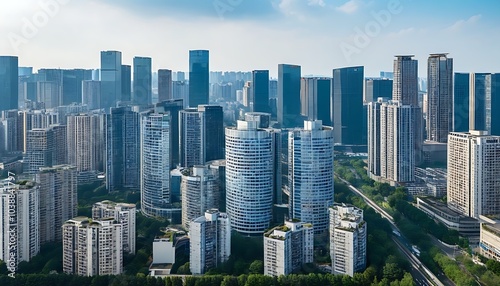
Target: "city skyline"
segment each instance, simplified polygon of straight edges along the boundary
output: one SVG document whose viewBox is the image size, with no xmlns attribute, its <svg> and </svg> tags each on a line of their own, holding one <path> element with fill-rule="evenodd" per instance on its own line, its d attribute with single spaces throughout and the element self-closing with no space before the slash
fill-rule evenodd
<svg viewBox="0 0 500 286">
<path fill-rule="evenodd" d="M 303 66 L 303 74 L 329 75 L 332 68 L 348 66 L 365 65 L 366 76 L 376 76 L 379 70 L 391 70 L 391 59 L 394 54 L 415 54 L 417 60 L 424 62 L 429 53 L 446 52 L 456 59 L 455 71 L 484 72 L 495 72 L 495 54 L 493 48 L 500 40 L 490 36 L 498 33 L 498 27 L 491 1 L 476 3 L 443 1 L 432 6 L 434 10 L 442 11 L 440 17 L 426 17 L 430 1 L 393 0 L 381 2 L 356 0 L 344 1 L 317 0 L 313 1 L 284 0 L 236 1 L 151 1 L 147 5 L 130 1 L 88 1 L 82 3 L 75 1 L 49 0 L 40 2 L 52 4 L 43 7 L 24 1 L 0 3 L 0 17 L 5 20 L 0 31 L 5 37 L 0 40 L 0 50 L 2 54 L 19 56 L 19 66 L 74 68 L 99 68 L 98 52 L 105 50 L 122 50 L 124 64 L 131 65 L 134 56 L 142 55 L 153 58 L 153 71 L 163 68 L 189 71 L 188 50 L 206 49 L 211 51 L 211 70 L 239 70 L 270 69 L 270 77 L 277 77 L 277 64 L 282 63 L 296 64 Z M 418 76 L 425 77 L 426 67 L 420 64 Z M 476 51 L 474 58 L 467 55 L 471 50 Z M 89 13 L 98 21 L 88 21 Z M 66 30 L 79 31 L 73 35 Z M 242 45 L 253 41 L 260 43 Z M 59 41 L 63 34 L 65 42 Z"/>
</svg>

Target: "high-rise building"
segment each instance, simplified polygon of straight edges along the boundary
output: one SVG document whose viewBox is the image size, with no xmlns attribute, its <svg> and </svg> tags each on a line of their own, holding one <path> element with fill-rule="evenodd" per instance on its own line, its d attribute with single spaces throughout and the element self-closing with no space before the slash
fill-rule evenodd
<svg viewBox="0 0 500 286">
<path fill-rule="evenodd" d="M 152 104 L 152 59 L 148 57 L 134 57 L 133 62 L 134 67 L 132 103 L 139 105 L 143 105 L 143 106 Z"/>
<path fill-rule="evenodd" d="M 123 271 L 123 254 L 122 247 L 123 243 L 122 232 L 122 225 L 116 222 L 114 218 L 107 218 L 99 220 L 92 220 L 86 217 L 75 217 L 65 222 L 62 227 L 63 245 L 63 272 L 67 274 L 72 274 L 84 276 L 105 275 L 120 275 Z"/>
<path fill-rule="evenodd" d="M 169 113 L 157 113 L 152 111 L 148 111 L 141 114 L 141 138 L 140 142 L 141 164 L 140 171 L 141 207 L 141 211 L 148 216 L 167 217 L 169 206 L 171 202 L 170 181 L 170 143 L 171 117 Z"/>
<path fill-rule="evenodd" d="M 168 69 L 162 69 L 158 70 L 158 102 L 162 102 L 168 100 L 172 100 L 173 98 L 172 77 L 172 71 Z"/>
<path fill-rule="evenodd" d="M 179 116 L 179 112 L 183 109 L 184 101 L 183 99 L 171 99 L 169 100 L 161 101 L 155 105 L 155 109 L 160 113 L 169 112 L 171 121 L 171 137 L 170 135 L 171 142 L 170 147 L 171 145 L 171 167 L 174 168 L 180 164 L 180 143 Z"/>
<path fill-rule="evenodd" d="M 200 105 L 209 103 L 209 50 L 189 50 L 189 96 L 188 106 L 194 108 Z"/>
<path fill-rule="evenodd" d="M 0 102 L 0 110 L 18 109 L 18 57 L 12 56 L 0 56 L 0 94 L 2 94 L 2 99 Z"/>
<path fill-rule="evenodd" d="M 122 95 L 120 100 L 124 102 L 131 102 L 132 98 L 132 69 L 130 65 L 121 65 L 121 91 Z"/>
<path fill-rule="evenodd" d="M 277 277 L 281 275 L 286 275 L 290 274 L 294 271 L 299 270 L 304 264 L 313 262 L 314 242 L 314 229 L 312 224 L 295 221 L 285 221 L 284 225 L 273 228 L 264 234 L 264 274 Z"/>
<path fill-rule="evenodd" d="M 106 159 L 106 188 L 110 191 L 125 188 L 138 189 L 140 184 L 139 173 L 140 175 L 140 133 L 139 114 L 128 107 L 119 107 L 117 108 L 111 108 L 110 113 L 106 115 L 106 137 L 105 141 Z"/>
<path fill-rule="evenodd" d="M 173 88 L 173 92 L 172 92 L 174 100 L 175 99 L 182 99 L 184 103 L 184 107 L 187 107 L 189 98 L 189 83 L 186 81 L 173 81 L 172 84 Z"/>
<path fill-rule="evenodd" d="M 393 80 L 385 78 L 365 78 L 365 86 L 364 103 L 374 102 L 378 100 L 377 99 L 381 97 L 389 100 L 392 98 L 393 84 Z"/>
<path fill-rule="evenodd" d="M 492 135 L 500 136 L 500 116 L 498 116 L 500 109 L 500 73 L 491 74 L 490 87 L 490 93 L 487 97 L 486 120 L 487 129 L 490 133 Z"/>
<path fill-rule="evenodd" d="M 122 250 L 126 253 L 131 254 L 135 254 L 136 242 L 136 204 L 116 203 L 111 201 L 105 200 L 107 201 L 98 202 L 93 205 L 92 210 L 92 219 L 97 220 L 109 218 L 114 218 L 117 223 L 121 224 L 122 232 L 122 242 L 123 240 Z"/>
<path fill-rule="evenodd" d="M 15 273 L 17 269 L 18 264 L 23 261 L 29 261 L 40 251 L 39 208 L 39 186 L 30 181 L 22 185 L 14 183 L 13 179 L 10 178 L 0 181 L 0 259 L 5 262 L 9 271 Z"/>
<path fill-rule="evenodd" d="M 260 117 L 252 117 L 245 121 L 237 120 L 237 127 L 226 127 L 226 208 L 231 220 L 231 227 L 238 232 L 248 235 L 261 235 L 269 226 L 272 216 L 274 177 L 273 169 L 274 165 L 274 131 L 261 124 Z"/>
<path fill-rule="evenodd" d="M 333 204 L 334 192 L 333 164 L 334 158 L 333 127 L 323 126 L 320 120 L 315 121 L 304 121 L 304 129 L 295 129 L 289 132 L 288 144 L 289 156 L 288 172 L 290 197 L 289 203 L 290 211 L 290 217 L 296 219 L 313 224 L 315 232 L 320 233 L 328 229 L 329 221 L 328 208 Z"/>
<path fill-rule="evenodd" d="M 190 222 L 190 229 L 189 233 L 190 239 L 190 272 L 195 275 L 203 274 L 209 269 L 214 268 L 227 261 L 231 253 L 231 229 L 228 214 L 219 212 L 216 208 L 205 211 L 204 215 L 197 218 Z"/>
<path fill-rule="evenodd" d="M 469 110 L 469 130 L 487 130 L 486 120 L 487 98 L 488 89 L 491 88 L 490 82 L 491 78 L 490 74 L 484 73 L 470 73 L 470 87 Z"/>
<path fill-rule="evenodd" d="M 102 82 L 98 81 L 87 80 L 82 82 L 82 96 L 81 100 L 82 104 L 86 104 L 89 110 L 100 109 L 101 107 L 101 102 L 100 104 L 101 96 L 101 83 Z"/>
<path fill-rule="evenodd" d="M 41 167 L 50 167 L 52 166 L 66 163 L 66 130 L 65 126 L 54 125 L 47 128 L 36 128 L 28 131 L 26 138 L 26 151 L 24 157 L 25 173 L 33 175 L 39 172 Z"/>
<path fill-rule="evenodd" d="M 352 277 L 355 272 L 363 271 L 366 267 L 366 258 L 367 252 L 366 248 L 367 236 L 367 225 L 363 218 L 363 210 L 350 205 L 340 204 L 335 203 L 330 209 L 330 255 L 332 262 L 332 274 L 344 274 Z"/>
<path fill-rule="evenodd" d="M 251 106 L 250 110 L 253 112 L 270 112 L 269 103 L 269 70 L 253 70 L 252 73 L 252 93 L 250 106 Z"/>
<path fill-rule="evenodd" d="M 489 136 L 487 131 L 476 131 L 472 130 L 469 132 L 453 132 L 449 134 L 448 144 L 447 199 L 448 207 L 460 213 L 477 219 L 481 216 L 496 215 L 500 214 L 500 195 L 498 191 L 498 186 L 500 182 L 500 136 Z"/>
<path fill-rule="evenodd" d="M 381 125 L 381 113 L 382 103 L 388 101 L 383 98 L 379 97 L 377 101 L 373 102 L 368 102 L 367 107 L 367 116 L 368 124 L 367 128 L 368 134 L 368 164 L 367 164 L 369 176 L 374 179 L 381 176 L 381 143 L 383 139 L 381 137 L 381 129 L 383 128 Z"/>
<path fill-rule="evenodd" d="M 122 94 L 122 77 L 121 73 L 122 69 L 122 56 L 121 52 L 117 51 L 101 51 L 101 67 L 100 71 L 101 91 L 101 107 L 107 109 L 115 106 L 116 102 L 121 100 Z"/>
<path fill-rule="evenodd" d="M 201 105 L 196 108 L 190 108 L 180 111 L 180 137 L 180 165 L 183 167 L 191 167 L 195 165 L 202 165 L 206 162 L 224 158 L 224 133 L 223 120 L 224 116 L 222 107 L 214 105 Z"/>
<path fill-rule="evenodd" d="M 57 107 L 61 105 L 61 86 L 57 82 L 49 81 L 37 81 L 37 102 L 43 102 L 46 109 L 47 108 L 52 108 Z"/>
<path fill-rule="evenodd" d="M 325 126 L 332 126 L 331 99 L 331 78 L 301 78 L 301 106 L 302 114 L 309 120 L 321 120 Z"/>
<path fill-rule="evenodd" d="M 453 124 L 452 128 L 453 132 L 465 132 L 469 131 L 469 104 L 470 92 L 469 83 L 470 85 L 469 77 L 469 73 L 454 73 L 454 82 L 453 105 Z"/>
<path fill-rule="evenodd" d="M 36 181 L 40 187 L 40 222 L 39 226 L 40 236 L 40 244 L 62 240 L 61 228 L 64 222 L 76 216 L 77 214 L 77 174 L 75 166 L 65 165 L 58 165 L 53 167 L 46 167 L 40 168 L 40 172 L 36 173 Z"/>
<path fill-rule="evenodd" d="M 220 191 L 220 176 L 217 168 L 213 168 L 209 165 L 203 166 L 198 165 L 193 167 L 182 170 L 181 188 L 182 200 L 182 223 L 184 227 L 189 229 L 189 224 L 192 220 L 201 216 L 209 209 L 219 209 L 221 196 Z"/>
<path fill-rule="evenodd" d="M 393 89 L 393 93 L 392 100 L 399 101 L 403 105 L 409 105 L 418 106 L 418 60 L 413 59 L 414 55 L 398 55 L 394 61 L 394 70 Z"/>
<path fill-rule="evenodd" d="M 287 128 L 300 126 L 304 120 L 301 116 L 300 90 L 301 74 L 301 67 L 297 65 L 279 64 L 278 67 L 278 78 L 277 119 L 283 128 Z"/>
<path fill-rule="evenodd" d="M 428 84 L 427 95 L 428 101 L 426 126 L 427 136 L 427 140 L 443 143 L 447 143 L 448 133 L 452 131 L 453 94 L 453 59 L 447 57 L 447 54 L 431 54 L 428 59 Z"/>
<path fill-rule="evenodd" d="M 363 127 L 363 117 L 359 115 L 363 114 L 363 95 L 364 73 L 364 67 L 359 66 L 355 67 L 350 67 L 335 69 L 333 71 L 332 87 L 333 111 L 333 122 L 335 137 L 335 142 L 344 145 L 367 145 L 362 139 L 364 134 Z"/>
<path fill-rule="evenodd" d="M 92 70 L 76 69 L 70 70 L 62 70 L 62 80 L 61 105 L 68 105 L 74 103 L 82 103 L 82 81 L 91 80 L 92 78 Z"/>
</svg>

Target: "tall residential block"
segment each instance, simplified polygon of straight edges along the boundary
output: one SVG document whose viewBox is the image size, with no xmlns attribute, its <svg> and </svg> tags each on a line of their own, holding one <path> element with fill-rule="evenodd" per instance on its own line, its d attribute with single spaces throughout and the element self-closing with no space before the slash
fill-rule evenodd
<svg viewBox="0 0 500 286">
<path fill-rule="evenodd" d="M 160 113 L 169 112 L 171 120 L 171 134 L 170 138 L 171 144 L 171 167 L 174 168 L 180 164 L 180 141 L 179 117 L 179 113 L 184 107 L 184 99 L 170 99 L 159 102 L 155 105 L 155 109 Z"/>
<path fill-rule="evenodd" d="M 297 65 L 279 64 L 278 67 L 278 80 L 277 119 L 283 128 L 287 128 L 300 126 L 303 121 L 301 115 L 300 91 L 301 71 L 301 67 Z"/>
<path fill-rule="evenodd" d="M 366 247 L 367 239 L 367 225 L 363 218 L 363 210 L 350 205 L 335 203 L 330 209 L 330 255 L 332 262 L 332 274 L 344 274 L 352 277 L 354 273 L 363 271 L 366 267 L 366 259 L 367 251 Z"/>
<path fill-rule="evenodd" d="M 394 70 L 393 89 L 393 93 L 392 100 L 399 101 L 403 105 L 409 105 L 418 106 L 418 60 L 413 59 L 414 55 L 397 55 L 394 61 Z"/>
<path fill-rule="evenodd" d="M 122 100 L 122 74 L 121 76 L 122 68 L 122 53 L 118 51 L 101 51 L 101 67 L 100 71 L 101 91 L 101 107 L 107 109 L 115 106 L 116 102 Z"/>
<path fill-rule="evenodd" d="M 18 109 L 18 57 L 12 56 L 0 56 L 0 94 L 2 95 L 2 99 L 0 102 L 0 110 Z"/>
<path fill-rule="evenodd" d="M 108 218 L 114 218 L 117 223 L 121 224 L 122 232 L 122 242 L 123 240 L 122 250 L 126 253 L 131 254 L 135 254 L 136 244 L 136 204 L 118 203 L 106 200 L 105 201 L 95 203 L 92 207 L 92 219 L 97 220 Z"/>
<path fill-rule="evenodd" d="M 137 105 L 141 105 L 144 106 L 152 104 L 152 59 L 148 57 L 134 57 L 133 62 L 133 85 L 132 102 Z"/>
<path fill-rule="evenodd" d="M 487 216 L 500 214 L 500 195 L 498 191 L 498 185 L 500 185 L 500 136 L 489 136 L 487 131 L 476 131 L 472 130 L 468 132 L 453 132 L 449 134 L 448 143 L 447 199 L 448 207 L 460 213 L 471 217 L 478 218 L 482 215 Z"/>
<path fill-rule="evenodd" d="M 51 125 L 50 127 L 44 128 L 37 128 L 27 131 L 26 140 L 26 151 L 24 155 L 25 173 L 33 175 L 40 171 L 40 167 L 50 167 L 52 166 L 66 163 L 66 151 L 67 153 L 66 144 L 66 140 L 67 136 L 66 131 L 66 126 L 58 125 Z"/>
<path fill-rule="evenodd" d="M 189 50 L 189 96 L 188 107 L 196 107 L 202 104 L 209 104 L 209 50 Z"/>
<path fill-rule="evenodd" d="M 431 54 L 428 59 L 428 69 L 427 112 L 426 130 L 427 132 L 427 140 L 443 143 L 447 143 L 448 133 L 452 131 L 453 95 L 453 59 L 447 57 L 447 54 Z"/>
<path fill-rule="evenodd" d="M 189 233 L 190 239 L 190 272 L 195 275 L 203 274 L 208 270 L 216 267 L 227 261 L 231 253 L 231 229 L 228 214 L 219 212 L 216 208 L 205 211 L 204 215 L 197 218 L 190 222 L 190 229 Z"/>
<path fill-rule="evenodd" d="M 277 277 L 281 275 L 287 275 L 292 273 L 293 271 L 300 270 L 304 263 L 313 263 L 314 243 L 314 229 L 312 224 L 300 222 L 295 221 L 285 221 L 284 225 L 273 228 L 264 234 L 264 274 Z"/>
<path fill-rule="evenodd" d="M 314 224 L 314 231 L 318 233 L 328 230 L 329 222 L 328 208 L 333 204 L 334 194 L 334 179 L 333 175 L 334 165 L 334 151 L 333 134 L 334 132 L 332 127 L 323 126 L 320 120 L 314 121 L 305 121 L 303 129 L 296 129 L 289 131 L 288 140 L 288 148 L 289 156 L 288 171 L 290 198 L 289 202 L 290 212 L 290 217 L 296 219 Z"/>
</svg>

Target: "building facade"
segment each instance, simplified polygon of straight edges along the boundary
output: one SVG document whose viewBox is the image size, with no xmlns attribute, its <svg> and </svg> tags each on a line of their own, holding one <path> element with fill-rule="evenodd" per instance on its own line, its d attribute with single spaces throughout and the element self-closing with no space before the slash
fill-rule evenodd
<svg viewBox="0 0 500 286">
<path fill-rule="evenodd" d="M 166 100 L 172 100 L 173 98 L 172 75 L 172 71 L 168 69 L 162 69 L 158 70 L 158 102 L 162 102 Z"/>
<path fill-rule="evenodd" d="M 297 65 L 279 64 L 278 67 L 278 80 L 277 119 L 283 128 L 287 128 L 300 126 L 303 121 L 301 115 L 300 91 L 301 71 L 301 67 Z"/>
<path fill-rule="evenodd" d="M 118 51 L 101 51 L 101 67 L 100 71 L 101 91 L 101 107 L 107 109 L 115 106 L 116 102 L 121 100 L 122 94 L 122 74 L 121 76 L 122 68 L 122 53 Z"/>
<path fill-rule="evenodd" d="M 18 57 L 12 56 L 0 56 L 0 67 L 2 67 L 0 70 L 0 94 L 2 94 L 2 100 L 0 103 L 0 111 L 3 110 L 17 109 L 18 107 L 18 68 Z"/>
<path fill-rule="evenodd" d="M 194 108 L 200 105 L 205 104 L 209 104 L 209 50 L 189 50 L 189 97 L 188 106 Z"/>
<path fill-rule="evenodd" d="M 152 62 L 151 58 L 147 57 L 134 57 L 133 62 L 134 69 L 132 101 L 134 104 L 143 106 L 152 104 Z"/>
</svg>

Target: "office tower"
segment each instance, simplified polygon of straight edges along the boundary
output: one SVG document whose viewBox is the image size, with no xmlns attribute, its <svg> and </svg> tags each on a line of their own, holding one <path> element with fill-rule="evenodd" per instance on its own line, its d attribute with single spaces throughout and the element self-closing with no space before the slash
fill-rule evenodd
<svg viewBox="0 0 500 286">
<path fill-rule="evenodd" d="M 394 70 L 393 89 L 393 93 L 392 100 L 399 101 L 403 105 L 409 105 L 418 106 L 418 60 L 413 59 L 413 55 L 398 55 L 394 61 Z"/>
<path fill-rule="evenodd" d="M 359 66 L 355 67 L 350 67 L 335 69 L 333 71 L 332 87 L 333 111 L 333 121 L 335 142 L 344 145 L 367 145 L 362 139 L 363 135 L 363 121 L 361 115 L 363 111 L 363 94 L 364 72 L 364 67 Z"/>
<path fill-rule="evenodd" d="M 130 102 L 132 99 L 132 70 L 130 65 L 121 65 L 121 93 L 122 93 L 121 97 L 121 101 L 124 102 Z"/>
<path fill-rule="evenodd" d="M 393 88 L 393 80 L 385 78 L 365 78 L 365 88 L 364 103 L 374 102 L 378 100 L 377 99 L 381 97 L 389 100 L 392 98 Z"/>
<path fill-rule="evenodd" d="M 470 90 L 469 86 L 470 82 L 469 77 L 469 73 L 454 73 L 454 77 L 453 110 L 453 126 L 452 128 L 453 132 L 465 132 L 469 131 L 469 106 Z"/>
<path fill-rule="evenodd" d="M 277 277 L 281 275 L 286 275 L 290 274 L 294 271 L 300 270 L 304 264 L 313 262 L 314 242 L 314 229 L 312 224 L 295 221 L 286 221 L 283 225 L 273 228 L 264 234 L 264 275 L 268 275 Z"/>
<path fill-rule="evenodd" d="M 295 129 L 289 132 L 288 145 L 289 159 L 288 170 L 290 198 L 289 202 L 290 212 L 290 217 L 296 219 L 313 224 L 315 232 L 320 233 L 328 229 L 329 222 L 328 207 L 333 204 L 334 192 L 333 164 L 334 158 L 333 127 L 323 126 L 320 120 L 315 121 L 304 121 L 304 129 Z"/>
<path fill-rule="evenodd" d="M 251 81 L 246 81 L 243 87 L 242 93 L 243 92 L 242 104 L 250 110 L 252 109 L 252 107 L 251 105 L 253 104 L 252 97 L 253 96 L 252 83 Z"/>
<path fill-rule="evenodd" d="M 269 226 L 272 216 L 274 178 L 273 169 L 274 153 L 273 130 L 260 127 L 261 122 L 255 117 L 245 121 L 237 120 L 237 127 L 226 127 L 226 208 L 231 220 L 231 228 L 246 235 L 261 235 Z"/>
<path fill-rule="evenodd" d="M 152 111 L 141 113 L 141 139 L 140 143 L 141 161 L 140 173 L 141 205 L 141 210 L 145 215 L 159 217 L 166 217 L 168 212 L 168 206 L 171 202 L 170 183 L 170 144 L 171 117 L 169 113 L 156 113 Z"/>
<path fill-rule="evenodd" d="M 122 69 L 122 56 L 121 52 L 117 51 L 101 51 L 101 68 L 100 72 L 101 90 L 101 107 L 107 109 L 115 106 L 116 102 L 121 100 L 122 94 L 122 77 L 121 73 Z"/>
<path fill-rule="evenodd" d="M 40 188 L 40 223 L 39 227 L 40 235 L 40 244 L 62 240 L 61 228 L 64 222 L 76 216 L 77 214 L 77 176 L 76 167 L 68 165 L 58 165 L 53 167 L 42 167 L 36 175 L 36 181 Z"/>
<path fill-rule="evenodd" d="M 269 70 L 253 70 L 252 73 L 252 87 L 251 104 L 250 104 L 252 112 L 270 112 L 269 103 Z"/>
<path fill-rule="evenodd" d="M 87 80 L 82 82 L 82 96 L 81 100 L 82 104 L 86 104 L 89 110 L 100 109 L 101 107 L 101 102 L 100 104 L 101 96 L 101 83 L 102 82 L 98 81 Z"/>
<path fill-rule="evenodd" d="M 223 110 L 221 106 L 211 105 L 201 105 L 196 108 L 191 108 L 180 111 L 180 165 L 183 167 L 191 167 L 195 165 L 202 165 L 209 161 L 224 158 L 224 143 Z"/>
<path fill-rule="evenodd" d="M 202 166 L 198 165 L 191 168 L 188 168 L 181 171 L 182 177 L 181 181 L 182 205 L 182 223 L 185 228 L 189 229 L 190 221 L 203 215 L 206 210 L 215 208 L 218 209 L 220 205 L 220 178 L 218 170 L 208 165 Z"/>
<path fill-rule="evenodd" d="M 301 71 L 301 67 L 297 65 L 279 64 L 278 67 L 278 80 L 277 119 L 282 128 L 287 128 L 300 126 L 303 120 L 300 114 L 300 91 Z"/>
<path fill-rule="evenodd" d="M 484 73 L 470 73 L 470 87 L 469 110 L 469 130 L 487 130 L 486 121 L 486 110 L 487 92 L 490 93 L 486 90 L 491 87 L 490 82 L 491 79 L 490 74 Z"/>
<path fill-rule="evenodd" d="M 172 169 L 180 164 L 180 144 L 179 139 L 180 135 L 179 126 L 179 112 L 183 109 L 184 101 L 183 99 L 170 99 L 159 102 L 155 105 L 155 109 L 160 112 L 170 112 L 171 124 L 170 142 L 171 150 L 171 163 Z"/>
<path fill-rule="evenodd" d="M 500 214 L 500 195 L 498 191 L 498 186 L 500 183 L 500 137 L 489 135 L 487 131 L 476 131 L 472 130 L 469 132 L 453 132 L 449 134 L 448 143 L 448 163 L 447 186 L 447 197 L 448 207 L 462 214 L 479 219 L 480 215 L 487 216 L 496 215 Z"/>
<path fill-rule="evenodd" d="M 63 243 L 63 273 L 85 276 L 104 275 L 118 275 L 123 272 L 122 225 L 116 222 L 114 218 L 107 218 L 99 220 L 92 220 L 86 217 L 75 217 L 65 222 L 62 227 Z"/>
<path fill-rule="evenodd" d="M 2 99 L 0 102 L 0 110 L 18 109 L 18 57 L 12 56 L 0 56 L 0 94 L 2 94 Z"/>
<path fill-rule="evenodd" d="M 103 132 L 103 118 L 101 114 L 75 114 L 67 116 L 67 137 L 68 159 L 68 164 L 76 166 L 79 178 L 79 182 L 90 182 L 94 180 L 98 171 L 104 171 L 103 160 L 105 149 L 105 138 Z"/>
<path fill-rule="evenodd" d="M 26 138 L 26 151 L 24 156 L 25 172 L 27 174 L 33 175 L 39 172 L 41 167 L 52 167 L 50 166 L 66 163 L 66 130 L 65 126 L 54 125 L 46 128 L 36 128 L 28 131 Z"/>
<path fill-rule="evenodd" d="M 322 120 L 323 124 L 328 126 L 332 126 L 331 117 L 331 78 L 301 78 L 301 104 L 302 114 L 309 120 Z"/>
<path fill-rule="evenodd" d="M 91 80 L 92 78 L 92 70 L 76 69 L 70 70 L 62 70 L 62 82 L 61 105 L 68 105 L 74 103 L 82 103 L 82 81 Z"/>
<path fill-rule="evenodd" d="M 490 88 L 489 90 L 490 92 L 487 97 L 486 112 L 486 121 L 487 129 L 491 135 L 495 135 L 500 136 L 500 116 L 498 116 L 500 109 L 500 73 L 491 74 Z"/>
<path fill-rule="evenodd" d="M 274 79 L 270 79 L 269 82 L 269 98 L 277 98 L 278 96 L 278 80 Z"/>
<path fill-rule="evenodd" d="M 394 76 L 394 72 L 392 72 L 380 71 L 380 77 L 382 78 L 386 78 L 392 80 L 393 80 Z"/>
<path fill-rule="evenodd" d="M 22 117 L 20 117 L 17 110 L 10 110 L 6 111 L 1 111 L 2 115 L 0 119 L 0 151 L 10 152 L 23 151 L 22 146 L 22 140 L 23 140 L 21 131 L 23 127 Z"/>
<path fill-rule="evenodd" d="M 195 275 L 203 274 L 208 270 L 216 267 L 227 261 L 231 253 L 231 229 L 228 214 L 219 212 L 216 208 L 205 211 L 204 215 L 197 218 L 190 222 L 190 229 L 189 233 L 190 239 L 190 272 Z"/>
<path fill-rule="evenodd" d="M 162 69 L 158 70 L 158 102 L 160 102 L 173 99 L 172 78 L 172 71 L 168 69 Z"/>
<path fill-rule="evenodd" d="M 37 84 L 37 102 L 43 102 L 46 109 L 47 108 L 52 108 L 57 107 L 61 105 L 61 89 L 58 83 L 50 81 L 38 81 Z"/>
<path fill-rule="evenodd" d="M 178 72 L 175 72 L 175 81 L 183 81 L 187 80 L 185 78 L 185 72 L 180 71 L 176 71 Z"/>
<path fill-rule="evenodd" d="M 427 134 L 427 140 L 443 143 L 447 143 L 448 134 L 452 129 L 453 89 L 453 59 L 447 57 L 447 54 L 431 54 L 428 59 L 428 88 L 427 92 L 428 100 L 426 128 Z"/>
<path fill-rule="evenodd" d="M 111 201 L 105 200 L 107 201 L 98 202 L 93 204 L 92 211 L 92 219 L 97 220 L 109 218 L 113 218 L 117 223 L 121 224 L 122 232 L 122 242 L 123 240 L 122 250 L 126 253 L 131 254 L 135 254 L 136 242 L 136 204 L 116 203 Z"/>
<path fill-rule="evenodd" d="M 209 103 L 209 50 L 189 50 L 189 97 L 188 106 L 193 108 L 199 105 Z"/>
<path fill-rule="evenodd" d="M 184 103 L 185 107 L 187 107 L 189 98 L 189 83 L 185 81 L 173 81 L 172 84 L 173 88 L 173 92 L 172 92 L 174 100 L 175 99 L 182 99 Z"/>
<path fill-rule="evenodd" d="M 6 263 L 9 271 L 15 273 L 17 269 L 18 264 L 23 261 L 29 261 L 40 251 L 39 214 L 39 186 L 31 182 L 21 185 L 13 182 L 13 179 L 8 178 L 0 181 L 0 259 Z"/>
<path fill-rule="evenodd" d="M 363 271 L 366 267 L 366 257 L 367 225 L 363 218 L 363 210 L 350 205 L 335 203 L 330 209 L 330 254 L 332 262 L 332 274 L 344 274 L 352 277 L 355 272 Z"/>
<path fill-rule="evenodd" d="M 147 57 L 134 57 L 133 61 L 134 69 L 132 103 L 139 105 L 148 105 L 152 104 L 152 62 L 151 58 Z"/>
<path fill-rule="evenodd" d="M 139 114 L 128 107 L 110 108 L 110 113 L 106 115 L 106 131 L 105 146 L 106 162 L 105 166 L 106 170 L 106 188 L 110 191 L 117 190 L 121 190 L 125 188 L 132 189 L 138 189 L 140 180 L 139 178 L 140 170 L 140 133 Z"/>
</svg>

